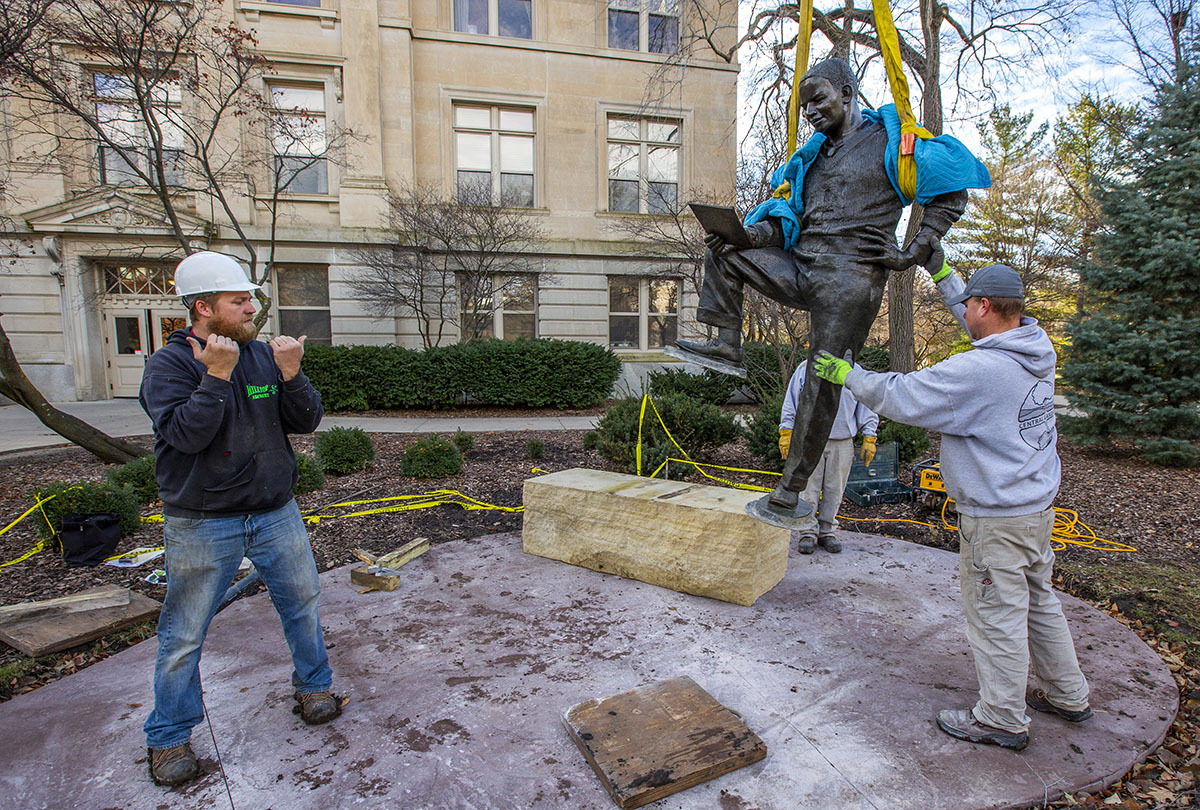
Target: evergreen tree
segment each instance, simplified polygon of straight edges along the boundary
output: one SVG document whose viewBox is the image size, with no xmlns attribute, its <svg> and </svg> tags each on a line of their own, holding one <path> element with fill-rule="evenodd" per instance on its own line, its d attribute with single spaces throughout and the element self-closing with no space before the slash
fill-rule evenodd
<svg viewBox="0 0 1200 810">
<path fill-rule="evenodd" d="M 1026 310 L 1052 332 L 1074 314 L 1077 280 L 1063 245 L 1067 224 L 1066 195 L 1048 154 L 1046 141 L 1049 125 L 1032 126 L 1032 113 L 1013 113 L 1008 105 L 993 108 L 987 119 L 979 124 L 983 156 L 992 178 L 992 188 L 972 193 L 970 208 L 951 233 L 952 261 L 965 274 L 990 264 L 1001 263 L 1011 266 L 1022 277 L 1027 293 Z"/>
<path fill-rule="evenodd" d="M 1196 306 L 1200 289 L 1200 80 L 1194 59 L 1180 71 L 1178 83 L 1158 87 L 1150 119 L 1135 137 L 1130 154 L 1130 180 L 1103 195 L 1104 231 L 1097 236 L 1095 260 L 1081 266 L 1082 279 L 1087 288 L 1085 311 L 1071 326 L 1072 348 L 1061 369 L 1071 402 L 1087 415 L 1061 421 L 1064 432 L 1086 443 L 1108 443 L 1114 439 L 1132 439 L 1144 458 L 1154 463 L 1189 466 L 1200 461 L 1200 311 Z"/>
</svg>

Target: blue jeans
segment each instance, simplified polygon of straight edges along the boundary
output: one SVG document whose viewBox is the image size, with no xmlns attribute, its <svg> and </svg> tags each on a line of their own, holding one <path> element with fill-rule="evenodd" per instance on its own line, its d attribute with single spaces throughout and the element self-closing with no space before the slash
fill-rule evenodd
<svg viewBox="0 0 1200 810">
<path fill-rule="evenodd" d="M 228 518 L 192 519 L 168 516 L 165 520 L 165 566 L 168 577 L 168 590 L 158 623 L 158 646 L 154 680 L 155 706 L 144 726 L 149 748 L 169 748 L 187 742 L 192 728 L 203 720 L 199 667 L 202 643 L 221 599 L 233 579 L 243 556 L 250 558 L 264 581 L 280 619 L 293 661 L 292 683 L 300 693 L 325 691 L 331 688 L 332 676 L 318 614 L 319 581 L 307 532 L 295 501 L 277 510 L 261 514 Z"/>
</svg>

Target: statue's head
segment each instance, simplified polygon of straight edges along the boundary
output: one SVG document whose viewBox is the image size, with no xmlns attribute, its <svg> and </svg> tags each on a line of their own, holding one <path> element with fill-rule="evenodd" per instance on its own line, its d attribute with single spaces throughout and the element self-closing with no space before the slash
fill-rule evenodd
<svg viewBox="0 0 1200 810">
<path fill-rule="evenodd" d="M 853 70 L 847 62 L 838 58 L 830 58 L 813 66 L 803 77 L 798 88 L 800 104 L 806 118 L 816 130 L 827 135 L 839 134 L 844 131 L 847 120 L 857 116 L 857 102 L 858 82 Z"/>
</svg>

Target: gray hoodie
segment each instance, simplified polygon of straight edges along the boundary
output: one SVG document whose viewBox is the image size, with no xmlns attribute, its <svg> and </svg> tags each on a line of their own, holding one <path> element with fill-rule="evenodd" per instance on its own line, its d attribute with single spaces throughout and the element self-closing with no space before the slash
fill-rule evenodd
<svg viewBox="0 0 1200 810">
<path fill-rule="evenodd" d="M 844 382 L 859 401 L 889 419 L 942 432 L 941 471 L 949 494 L 962 514 L 974 517 L 1013 516 L 1036 513 L 1050 507 L 1058 490 L 1061 475 L 1053 404 L 1056 355 L 1050 339 L 1033 318 L 1023 317 L 1019 327 L 972 342 L 974 349 L 913 373 L 872 373 L 855 366 Z M 960 276 L 952 273 L 937 284 L 945 301 L 962 292 L 965 286 Z M 965 330 L 964 305 L 949 307 Z"/>
</svg>

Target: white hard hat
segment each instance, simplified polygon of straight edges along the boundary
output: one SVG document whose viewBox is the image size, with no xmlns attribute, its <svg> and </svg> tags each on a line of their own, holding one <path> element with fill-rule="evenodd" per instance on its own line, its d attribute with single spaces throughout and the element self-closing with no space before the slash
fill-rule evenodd
<svg viewBox="0 0 1200 810">
<path fill-rule="evenodd" d="M 203 251 L 186 256 L 176 267 L 174 281 L 176 293 L 185 298 L 209 293 L 230 291 L 237 292 L 247 292 L 260 289 L 260 286 L 249 281 L 240 264 L 230 256 L 210 251 Z"/>
</svg>

